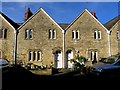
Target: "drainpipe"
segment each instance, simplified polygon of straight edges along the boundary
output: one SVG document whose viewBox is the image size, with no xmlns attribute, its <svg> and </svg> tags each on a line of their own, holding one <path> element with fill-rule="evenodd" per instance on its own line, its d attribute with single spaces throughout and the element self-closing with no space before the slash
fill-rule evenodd
<svg viewBox="0 0 120 90">
<path fill-rule="evenodd" d="M 62 61 L 63 59 L 63 66 L 61 67 L 65 68 L 66 67 L 65 62 L 66 64 L 65 59 L 65 30 L 62 30 L 63 38 L 63 56 Z"/>
<path fill-rule="evenodd" d="M 111 56 L 111 44 L 110 40 L 111 42 L 110 37 L 110 31 L 107 31 L 108 37 L 108 44 L 109 52 L 109 56 Z"/>
<path fill-rule="evenodd" d="M 14 30 L 14 65 L 17 65 L 17 61 L 16 58 L 17 54 L 16 56 L 17 52 L 17 30 Z"/>
</svg>

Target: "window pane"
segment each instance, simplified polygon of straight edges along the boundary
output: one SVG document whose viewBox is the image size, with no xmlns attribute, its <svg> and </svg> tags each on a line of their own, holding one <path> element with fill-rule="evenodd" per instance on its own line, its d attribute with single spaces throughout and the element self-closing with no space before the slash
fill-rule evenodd
<svg viewBox="0 0 120 90">
<path fill-rule="evenodd" d="M 77 31 L 76 34 L 76 39 L 79 39 L 79 31 Z"/>
<path fill-rule="evenodd" d="M 75 39 L 74 33 L 76 32 L 72 31 L 72 39 Z"/>
<path fill-rule="evenodd" d="M 39 50 L 38 53 L 38 60 L 41 60 L 41 54 Z"/>
<path fill-rule="evenodd" d="M 119 38 L 120 40 L 120 34 L 118 30 L 117 32 L 117 36 L 116 34 L 118 40 Z"/>
<path fill-rule="evenodd" d="M 3 30 L 4 29 L 0 29 L 0 38 L 2 38 Z"/>
<path fill-rule="evenodd" d="M 92 59 L 93 56 L 92 51 L 91 53 L 91 61 L 93 58 Z"/>
<path fill-rule="evenodd" d="M 33 55 L 33 60 L 36 60 L 36 52 L 34 52 Z"/>
<path fill-rule="evenodd" d="M 98 39 L 101 39 L 101 31 L 98 31 Z"/>
<path fill-rule="evenodd" d="M 49 39 L 51 39 L 51 34 L 52 34 L 50 29 L 49 32 Z"/>
<path fill-rule="evenodd" d="M 31 29 L 29 32 L 29 38 L 32 39 L 33 31 Z"/>
<path fill-rule="evenodd" d="M 7 29 L 5 29 L 4 32 L 4 38 L 7 38 Z"/>
<path fill-rule="evenodd" d="M 29 55 L 29 61 L 32 60 L 32 52 L 30 50 Z"/>
<path fill-rule="evenodd" d="M 97 39 L 97 31 L 94 31 L 94 39 Z"/>
<path fill-rule="evenodd" d="M 52 34 L 54 40 L 56 37 L 56 30 L 53 30 L 53 36 Z"/>
<path fill-rule="evenodd" d="M 27 40 L 28 36 L 29 30 L 25 30 L 25 37 Z"/>
</svg>

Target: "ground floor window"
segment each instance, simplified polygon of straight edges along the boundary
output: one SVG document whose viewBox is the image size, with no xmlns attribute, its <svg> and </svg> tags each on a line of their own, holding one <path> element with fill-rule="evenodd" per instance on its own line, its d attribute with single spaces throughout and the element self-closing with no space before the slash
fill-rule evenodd
<svg viewBox="0 0 120 90">
<path fill-rule="evenodd" d="M 41 59 L 41 51 L 29 51 L 29 61 L 40 61 Z"/>
<path fill-rule="evenodd" d="M 91 53 L 90 59 L 93 61 L 97 61 L 98 57 L 98 52 L 96 51 L 91 51 L 90 55 Z"/>
</svg>

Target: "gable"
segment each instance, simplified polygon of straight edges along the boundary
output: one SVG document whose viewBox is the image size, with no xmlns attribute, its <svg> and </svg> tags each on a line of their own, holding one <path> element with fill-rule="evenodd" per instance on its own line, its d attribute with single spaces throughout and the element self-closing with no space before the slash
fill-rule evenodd
<svg viewBox="0 0 120 90">
<path fill-rule="evenodd" d="M 13 29 L 17 29 L 19 27 L 18 24 L 13 21 L 4 14 L 2 13 L 0 14 L 1 22 L 3 20 L 5 22 Z"/>
<path fill-rule="evenodd" d="M 80 24 L 84 23 L 84 26 L 91 24 L 92 25 L 94 21 L 94 24 L 98 25 L 99 26 L 105 30 L 107 31 L 107 29 L 98 21 L 99 20 L 95 18 L 97 17 L 94 17 L 86 8 L 73 22 L 65 29 L 67 30 L 71 27 L 72 27 L 76 24 L 78 23 L 78 25 L 82 25 Z M 95 25 L 93 25 L 93 26 L 94 26 Z"/>
<path fill-rule="evenodd" d="M 50 22 L 56 26 L 61 30 L 64 30 L 50 17 L 41 7 L 36 13 L 31 16 L 28 20 L 21 25 L 18 29 L 19 30 L 28 23 L 29 23 L 37 17 L 39 17 L 37 19 L 39 20 L 36 20 L 36 24 L 37 23 L 41 20 L 38 19 L 44 20 L 43 19 L 47 18 L 49 20 L 43 21 L 46 23 Z M 42 20 L 41 23 L 43 23 Z M 41 16 L 41 17 L 40 18 L 40 16 Z"/>
</svg>

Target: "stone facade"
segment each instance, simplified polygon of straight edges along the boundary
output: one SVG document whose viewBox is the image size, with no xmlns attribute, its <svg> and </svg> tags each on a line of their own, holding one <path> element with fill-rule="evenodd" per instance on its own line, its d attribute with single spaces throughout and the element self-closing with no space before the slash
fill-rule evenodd
<svg viewBox="0 0 120 90">
<path fill-rule="evenodd" d="M 6 21 L 4 17 L 0 16 L 2 17 L 0 17 L 2 24 L 0 24 L 0 31 L 1 35 L 0 42 L 1 46 L 0 44 L 1 58 L 3 58 L 13 62 L 14 58 L 13 60 L 14 55 L 13 57 L 14 53 L 13 55 L 14 51 L 14 31 L 15 29 L 10 25 L 8 21 Z"/>
<path fill-rule="evenodd" d="M 42 65 L 47 65 L 49 66 L 53 61 L 53 64 L 55 60 L 54 55 L 57 50 L 60 50 L 62 53 L 63 43 L 62 45 L 63 40 L 62 37 L 63 37 L 62 33 L 62 29 L 52 20 L 51 19 L 45 12 L 44 10 L 40 9 L 33 17 L 28 20 L 26 24 L 22 26 L 23 27 L 19 29 L 18 40 L 18 56 L 17 54 L 18 58 L 16 59 L 20 60 L 24 60 L 24 62 L 34 63 L 35 64 L 39 65 L 44 64 Z M 34 51 L 36 52 L 40 51 L 41 55 L 39 56 L 42 57 L 38 61 L 36 56 L 36 60 L 34 60 L 29 61 L 29 52 L 32 51 L 32 56 L 34 56 Z M 26 39 L 25 36 L 25 31 L 26 29 L 30 30 L 30 29 L 34 30 L 32 32 L 32 39 Z M 55 34 L 55 39 L 53 39 L 49 38 L 49 31 L 51 30 L 55 30 L 56 36 Z M 31 58 L 33 59 L 33 57 Z"/>
<path fill-rule="evenodd" d="M 85 9 L 81 15 L 70 25 L 66 31 L 65 41 L 66 43 L 66 52 L 69 48 L 70 49 L 74 52 L 74 56 L 75 56 L 75 52 L 78 51 L 80 55 L 85 57 L 90 60 L 92 59 L 92 56 L 94 58 L 93 54 L 91 57 L 91 54 L 95 52 L 96 52 L 96 56 L 95 56 L 97 61 L 101 59 L 102 58 L 108 57 L 108 41 L 107 32 L 106 28 L 103 27 L 96 18 L 93 17 L 91 13 L 87 10 Z M 94 32 L 96 31 L 101 33 L 100 39 L 98 38 L 99 39 L 94 39 Z M 72 32 L 74 32 L 75 31 L 79 33 L 78 38 L 72 38 Z"/>
<path fill-rule="evenodd" d="M 110 32 L 111 30 L 111 36 L 110 34 L 111 38 L 110 36 L 111 44 L 111 54 L 114 55 L 120 53 L 120 26 L 119 28 L 120 24 L 120 21 L 119 21 L 111 28 Z"/>
<path fill-rule="evenodd" d="M 102 58 L 107 58 L 110 54 L 114 55 L 120 53 L 120 40 L 116 39 L 116 35 L 117 29 L 119 32 L 118 24 L 119 26 L 120 22 L 116 24 L 109 30 L 105 27 L 101 24 L 95 16 L 86 9 L 69 25 L 66 29 L 59 26 L 41 7 L 38 11 L 29 18 L 18 28 L 14 28 L 12 24 L 7 21 L 9 20 L 4 18 L 4 20 L 1 15 L 0 18 L 2 20 L 2 24 L 0 24 L 0 29 L 4 28 L 7 29 L 7 38 L 0 38 L 0 44 L 1 42 L 0 49 L 1 57 L 13 62 L 14 58 L 15 51 L 14 50 L 15 45 L 14 44 L 14 31 L 18 29 L 17 44 L 17 62 L 21 62 L 25 64 L 30 63 L 41 66 L 49 66 L 53 65 L 53 67 L 58 68 L 63 68 L 67 67 L 68 68 L 70 67 L 69 60 L 74 59 L 76 56 L 78 54 L 85 57 L 88 61 L 98 61 Z M 110 32 L 110 37 L 109 39 L 108 33 L 110 30 L 111 34 Z"/>
</svg>

